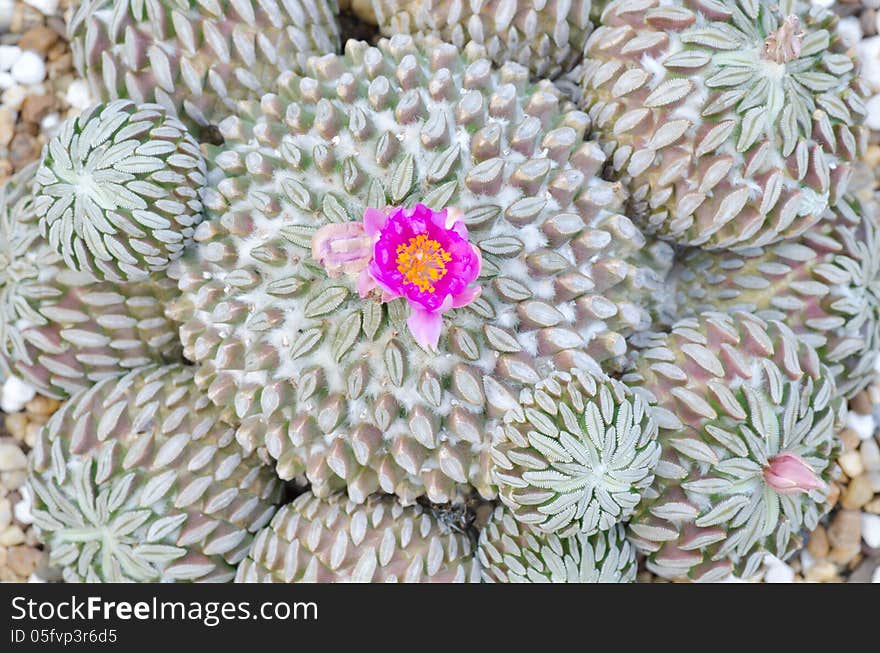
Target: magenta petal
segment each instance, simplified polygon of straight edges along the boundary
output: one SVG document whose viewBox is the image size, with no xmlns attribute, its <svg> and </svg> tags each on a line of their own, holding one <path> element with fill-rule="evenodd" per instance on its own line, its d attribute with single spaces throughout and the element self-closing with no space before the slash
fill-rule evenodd
<svg viewBox="0 0 880 653">
<path fill-rule="evenodd" d="M 436 212 L 430 210 L 425 207 L 428 211 L 427 216 L 431 223 L 437 228 L 441 230 L 446 230 L 447 209 L 443 209 L 442 211 Z M 423 206 L 422 204 L 417 206 Z"/>
<path fill-rule="evenodd" d="M 367 208 L 364 213 L 363 223 L 364 229 L 368 235 L 373 236 L 379 233 L 379 232 L 385 225 L 388 216 L 383 212 L 374 208 Z"/>
<path fill-rule="evenodd" d="M 468 231 L 466 226 L 463 222 L 459 220 L 454 222 L 450 229 L 452 231 L 459 235 L 462 239 L 467 240 L 468 236 Z"/>
<path fill-rule="evenodd" d="M 416 305 L 411 305 L 411 313 L 407 321 L 408 326 L 415 340 L 423 347 L 429 349 L 436 349 L 438 343 L 443 321 L 441 313 L 430 313 L 422 309 Z"/>
<path fill-rule="evenodd" d="M 460 308 L 466 306 L 478 298 L 481 293 L 481 290 L 480 286 L 469 286 L 464 291 L 453 297 L 452 306 L 455 308 Z"/>
</svg>

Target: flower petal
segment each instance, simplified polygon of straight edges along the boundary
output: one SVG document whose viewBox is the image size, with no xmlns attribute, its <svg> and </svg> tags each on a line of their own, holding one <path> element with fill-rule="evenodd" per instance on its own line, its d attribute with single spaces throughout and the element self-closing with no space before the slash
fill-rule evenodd
<svg viewBox="0 0 880 653">
<path fill-rule="evenodd" d="M 382 228 L 384 227 L 388 217 L 384 212 L 374 208 L 367 208 L 364 213 L 363 223 L 364 229 L 368 235 L 373 236 L 377 235 Z"/>
<path fill-rule="evenodd" d="M 357 289 L 360 297 L 365 298 L 369 295 L 371 291 L 377 287 L 377 283 L 367 267 L 359 273 L 357 284 Z"/>
<path fill-rule="evenodd" d="M 408 326 L 415 340 L 423 347 L 430 349 L 436 349 L 438 344 L 443 320 L 441 313 L 438 312 L 434 313 L 428 312 L 416 305 L 411 305 L 411 313 L 407 321 Z"/>
<path fill-rule="evenodd" d="M 481 286 L 469 286 L 463 291 L 452 298 L 452 306 L 455 308 L 460 308 L 466 306 L 478 298 L 481 293 Z"/>
</svg>

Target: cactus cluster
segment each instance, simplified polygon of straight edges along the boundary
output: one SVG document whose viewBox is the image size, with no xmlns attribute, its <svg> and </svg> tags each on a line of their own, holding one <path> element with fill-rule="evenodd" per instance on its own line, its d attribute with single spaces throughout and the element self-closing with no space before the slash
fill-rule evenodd
<svg viewBox="0 0 880 653">
<path fill-rule="evenodd" d="M 30 462 L 35 524 L 66 580 L 161 580 L 311 582 L 632 582 L 641 555 L 650 571 L 672 579 L 713 580 L 756 573 L 767 553 L 786 558 L 829 508 L 826 500 L 847 399 L 866 385 L 880 341 L 880 260 L 876 200 L 859 180 L 864 110 L 856 63 L 838 42 L 832 15 L 803 1 L 707 0 L 572 2 L 427 0 L 355 2 L 348 7 L 378 25 L 377 41 L 341 40 L 335 0 L 91 0 L 75 3 L 67 22 L 77 65 L 101 103 L 64 123 L 35 163 L 0 188 L 0 358 L 5 369 L 66 404 L 40 432 Z"/>
</svg>

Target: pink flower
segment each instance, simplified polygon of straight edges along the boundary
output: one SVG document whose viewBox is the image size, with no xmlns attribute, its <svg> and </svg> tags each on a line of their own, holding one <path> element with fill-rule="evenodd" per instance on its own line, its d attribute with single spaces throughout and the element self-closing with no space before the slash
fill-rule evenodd
<svg viewBox="0 0 880 653">
<path fill-rule="evenodd" d="M 467 241 L 468 233 L 465 224 L 446 211 L 434 211 L 422 204 L 416 204 L 412 209 L 396 208 L 390 214 L 374 209 L 366 209 L 364 216 L 364 229 L 366 234 L 374 238 L 373 255 L 368 267 L 361 272 L 357 287 L 364 298 L 375 288 L 381 289 L 383 302 L 404 296 L 410 306 L 411 313 L 407 323 L 416 341 L 425 348 L 436 348 L 442 327 L 442 314 L 449 309 L 466 306 L 480 295 L 480 287 L 474 283 L 480 272 L 481 262 L 478 250 Z"/>
<path fill-rule="evenodd" d="M 764 470 L 764 477 L 769 486 L 781 494 L 791 494 L 824 488 L 825 484 L 801 457 L 792 453 L 786 452 L 777 455 L 769 460 L 769 464 Z"/>
</svg>

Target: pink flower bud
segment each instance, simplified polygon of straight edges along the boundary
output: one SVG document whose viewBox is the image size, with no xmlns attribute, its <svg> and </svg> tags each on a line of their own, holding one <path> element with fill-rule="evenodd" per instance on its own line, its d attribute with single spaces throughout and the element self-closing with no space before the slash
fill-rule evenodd
<svg viewBox="0 0 880 653">
<path fill-rule="evenodd" d="M 800 492 L 806 492 L 813 489 L 824 489 L 826 485 L 806 462 L 798 455 L 788 452 L 784 452 L 770 459 L 769 464 L 764 470 L 764 477 L 768 485 L 777 492 L 783 494 L 792 494 Z"/>
<path fill-rule="evenodd" d="M 365 232 L 363 224 L 359 222 L 344 222 L 327 224 L 318 229 L 312 240 L 312 257 L 324 266 L 330 278 L 337 278 L 345 274 L 356 275 L 368 266 L 372 255 L 373 238 Z"/>
</svg>

